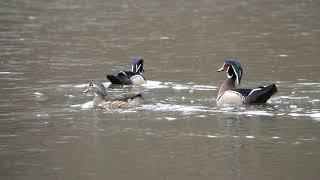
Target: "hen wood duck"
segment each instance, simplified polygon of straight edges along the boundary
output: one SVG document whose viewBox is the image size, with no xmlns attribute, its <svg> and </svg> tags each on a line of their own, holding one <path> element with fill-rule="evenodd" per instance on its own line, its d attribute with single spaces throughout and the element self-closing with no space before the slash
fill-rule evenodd
<svg viewBox="0 0 320 180">
<path fill-rule="evenodd" d="M 143 102 L 143 98 L 141 93 L 139 92 L 131 92 L 119 95 L 114 97 L 110 97 L 108 96 L 104 85 L 100 83 L 96 84 L 92 83 L 90 83 L 86 89 L 82 92 L 85 93 L 94 92 L 95 96 L 93 100 L 93 107 L 96 108 L 106 109 L 129 108 L 137 106 L 142 104 Z"/>
<path fill-rule="evenodd" d="M 109 75 L 109 74 L 106 76 L 109 81 L 113 84 L 132 85 L 146 84 L 146 80 L 143 76 L 144 68 L 143 70 L 144 60 L 141 58 L 134 58 L 132 61 L 132 70 L 130 71 L 120 71 L 116 76 L 114 75 Z"/>
<path fill-rule="evenodd" d="M 243 72 L 241 65 L 235 58 L 229 58 L 221 67 L 217 72 L 226 71 L 227 78 L 222 84 L 218 93 L 217 100 L 217 104 L 220 105 L 228 104 L 235 105 L 248 104 L 265 103 L 273 95 L 277 92 L 277 88 L 275 84 L 273 84 L 266 86 L 260 86 L 256 88 L 252 89 L 241 89 L 236 87 L 240 85 Z"/>
</svg>

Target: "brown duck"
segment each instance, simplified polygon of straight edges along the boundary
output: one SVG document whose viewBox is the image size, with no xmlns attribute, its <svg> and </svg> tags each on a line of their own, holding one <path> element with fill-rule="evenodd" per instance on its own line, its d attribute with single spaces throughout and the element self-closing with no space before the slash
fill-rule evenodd
<svg viewBox="0 0 320 180">
<path fill-rule="evenodd" d="M 129 108 L 137 106 L 142 104 L 143 102 L 143 98 L 141 93 L 139 92 L 131 92 L 112 97 L 108 96 L 104 85 L 101 83 L 93 84 L 95 83 L 90 83 L 86 89 L 82 92 L 85 93 L 94 92 L 95 96 L 93 100 L 93 107 L 95 108 L 108 109 L 118 109 Z"/>
</svg>

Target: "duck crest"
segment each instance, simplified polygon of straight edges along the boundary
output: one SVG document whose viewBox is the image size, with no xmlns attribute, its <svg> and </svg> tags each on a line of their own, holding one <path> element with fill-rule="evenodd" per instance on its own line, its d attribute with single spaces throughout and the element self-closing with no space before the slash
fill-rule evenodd
<svg viewBox="0 0 320 180">
<path fill-rule="evenodd" d="M 144 62 L 142 58 L 133 58 L 132 63 L 132 72 L 136 73 L 140 75 L 142 75 L 142 74 L 144 71 L 143 66 Z"/>
</svg>

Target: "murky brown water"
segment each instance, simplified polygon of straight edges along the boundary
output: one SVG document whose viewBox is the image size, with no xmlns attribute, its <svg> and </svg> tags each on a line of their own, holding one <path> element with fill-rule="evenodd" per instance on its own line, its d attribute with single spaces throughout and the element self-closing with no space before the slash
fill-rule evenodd
<svg viewBox="0 0 320 180">
<path fill-rule="evenodd" d="M 320 161 L 320 83 L 319 79 L 320 33 L 320 2 L 310 0 L 295 1 L 222 0 L 178 1 L 132 0 L 70 0 L 42 1 L 38 0 L 10 1 L 0 1 L 0 179 L 137 179 L 141 180 L 158 179 L 244 179 L 248 180 L 265 179 L 317 179 L 320 174 L 318 168 Z M 83 86 L 92 81 L 105 81 L 104 74 L 130 68 L 130 57 L 143 56 L 148 84 L 134 89 L 143 91 L 147 103 L 141 107 L 124 111 L 103 111 L 90 109 L 91 97 L 81 94 Z M 225 78 L 224 74 L 214 72 L 229 56 L 238 57 L 244 69 L 243 86 L 254 86 L 277 83 L 279 91 L 266 105 L 240 108 L 217 108 L 215 102 L 217 89 Z M 123 89 L 109 89 L 110 93 L 117 93 Z"/>
</svg>

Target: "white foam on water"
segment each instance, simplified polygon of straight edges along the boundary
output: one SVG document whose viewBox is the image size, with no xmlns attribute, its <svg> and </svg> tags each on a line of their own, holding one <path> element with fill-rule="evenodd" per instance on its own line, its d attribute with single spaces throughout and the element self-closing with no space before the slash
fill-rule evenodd
<svg viewBox="0 0 320 180">
<path fill-rule="evenodd" d="M 296 117 L 306 116 L 306 114 L 294 113 L 290 113 L 287 115 L 291 116 Z"/>
<path fill-rule="evenodd" d="M 44 94 L 39 92 L 35 92 L 34 95 L 39 96 L 43 96 Z"/>
<path fill-rule="evenodd" d="M 177 84 L 173 82 L 163 82 L 157 81 L 147 80 L 147 83 L 145 84 L 140 85 L 149 89 L 156 89 L 167 88 L 171 88 L 177 90 L 192 90 L 190 91 L 196 90 L 203 91 L 212 90 L 216 90 L 217 88 L 218 87 L 207 85 L 192 85 L 192 83 L 184 84 Z"/>
<path fill-rule="evenodd" d="M 197 90 L 215 90 L 218 88 L 216 86 L 202 85 L 196 85 L 192 86 L 192 89 Z"/>
<path fill-rule="evenodd" d="M 159 38 L 161 39 L 159 40 L 167 40 L 171 38 L 164 36 Z"/>
<path fill-rule="evenodd" d="M 12 74 L 12 72 L 0 72 L 0 75 L 4 74 L 2 75 L 8 74 Z"/>
<path fill-rule="evenodd" d="M 207 112 L 212 111 L 207 108 L 203 106 L 192 106 L 180 105 L 168 104 L 158 103 L 154 105 L 143 105 L 141 108 L 143 109 L 156 111 L 173 112 L 194 113 L 195 112 Z"/>
<path fill-rule="evenodd" d="M 228 112 L 228 113 L 240 115 L 255 116 L 274 116 L 274 114 L 264 111 L 260 111 L 258 110 L 256 111 L 250 111 L 234 112 Z"/>
<path fill-rule="evenodd" d="M 74 87 L 76 85 L 73 85 L 69 84 L 71 85 L 63 84 L 58 86 L 60 87 L 64 87 L 62 88 L 70 87 Z"/>
<path fill-rule="evenodd" d="M 190 87 L 186 85 L 176 84 L 175 85 L 174 84 L 172 88 L 178 90 L 185 90 L 190 89 Z"/>
<path fill-rule="evenodd" d="M 170 117 L 165 117 L 166 120 L 171 121 L 176 120 L 178 118 Z"/>
<path fill-rule="evenodd" d="M 296 83 L 299 85 L 309 86 L 320 85 L 320 83 L 309 82 L 305 82 L 303 83 Z"/>
<path fill-rule="evenodd" d="M 320 118 L 320 113 L 313 113 L 315 114 L 310 114 L 310 117 L 315 118 Z"/>
<path fill-rule="evenodd" d="M 305 113 L 299 113 L 291 112 L 293 113 L 288 113 L 289 116 L 296 117 L 310 117 L 316 120 L 319 120 L 320 122 L 320 112 L 310 113 L 311 112 Z"/>
<path fill-rule="evenodd" d="M 167 88 L 170 86 L 163 84 L 165 83 L 163 83 L 159 81 L 155 81 L 147 80 L 147 83 L 145 84 L 140 85 L 149 89 L 156 89 Z"/>
<path fill-rule="evenodd" d="M 195 117 L 201 117 L 199 118 L 208 117 L 205 115 L 198 115 Z"/>
<path fill-rule="evenodd" d="M 320 100 L 318 99 L 314 99 L 310 101 L 311 103 L 320 102 Z"/>
<path fill-rule="evenodd" d="M 314 120 L 320 121 L 320 113 L 312 113 L 314 114 L 310 114 L 310 117 L 316 119 Z"/>
<path fill-rule="evenodd" d="M 133 109 L 115 109 L 112 111 L 117 111 L 121 113 L 136 113 L 137 111 Z"/>
<path fill-rule="evenodd" d="M 251 139 L 256 138 L 253 136 L 245 136 L 246 138 Z"/>
<path fill-rule="evenodd" d="M 14 137 L 17 137 L 17 135 L 13 134 L 0 134 L 0 138 Z"/>
<path fill-rule="evenodd" d="M 213 135 L 207 135 L 208 138 L 217 138 L 219 136 Z"/>
<path fill-rule="evenodd" d="M 292 109 L 297 109 L 299 107 L 296 105 L 290 105 L 289 107 Z"/>
<path fill-rule="evenodd" d="M 276 114 L 278 116 L 282 116 L 286 114 L 284 113 L 280 113 Z"/>
<path fill-rule="evenodd" d="M 49 117 L 49 114 L 45 113 L 41 113 L 43 114 L 38 114 L 35 116 L 40 117 Z"/>
<path fill-rule="evenodd" d="M 87 102 L 83 104 L 78 104 L 72 105 L 69 107 L 76 108 L 80 107 L 82 109 L 89 109 L 93 108 L 93 101 L 88 101 L 90 102 Z"/>
<path fill-rule="evenodd" d="M 177 84 L 173 84 L 172 87 L 173 89 L 180 90 L 191 90 L 206 91 L 216 90 L 218 88 L 214 86 L 204 85 L 191 85 Z"/>
<path fill-rule="evenodd" d="M 280 96 L 276 98 L 283 99 L 297 100 L 305 99 L 308 99 L 310 97 L 306 96 L 301 97 L 287 96 Z"/>
</svg>

